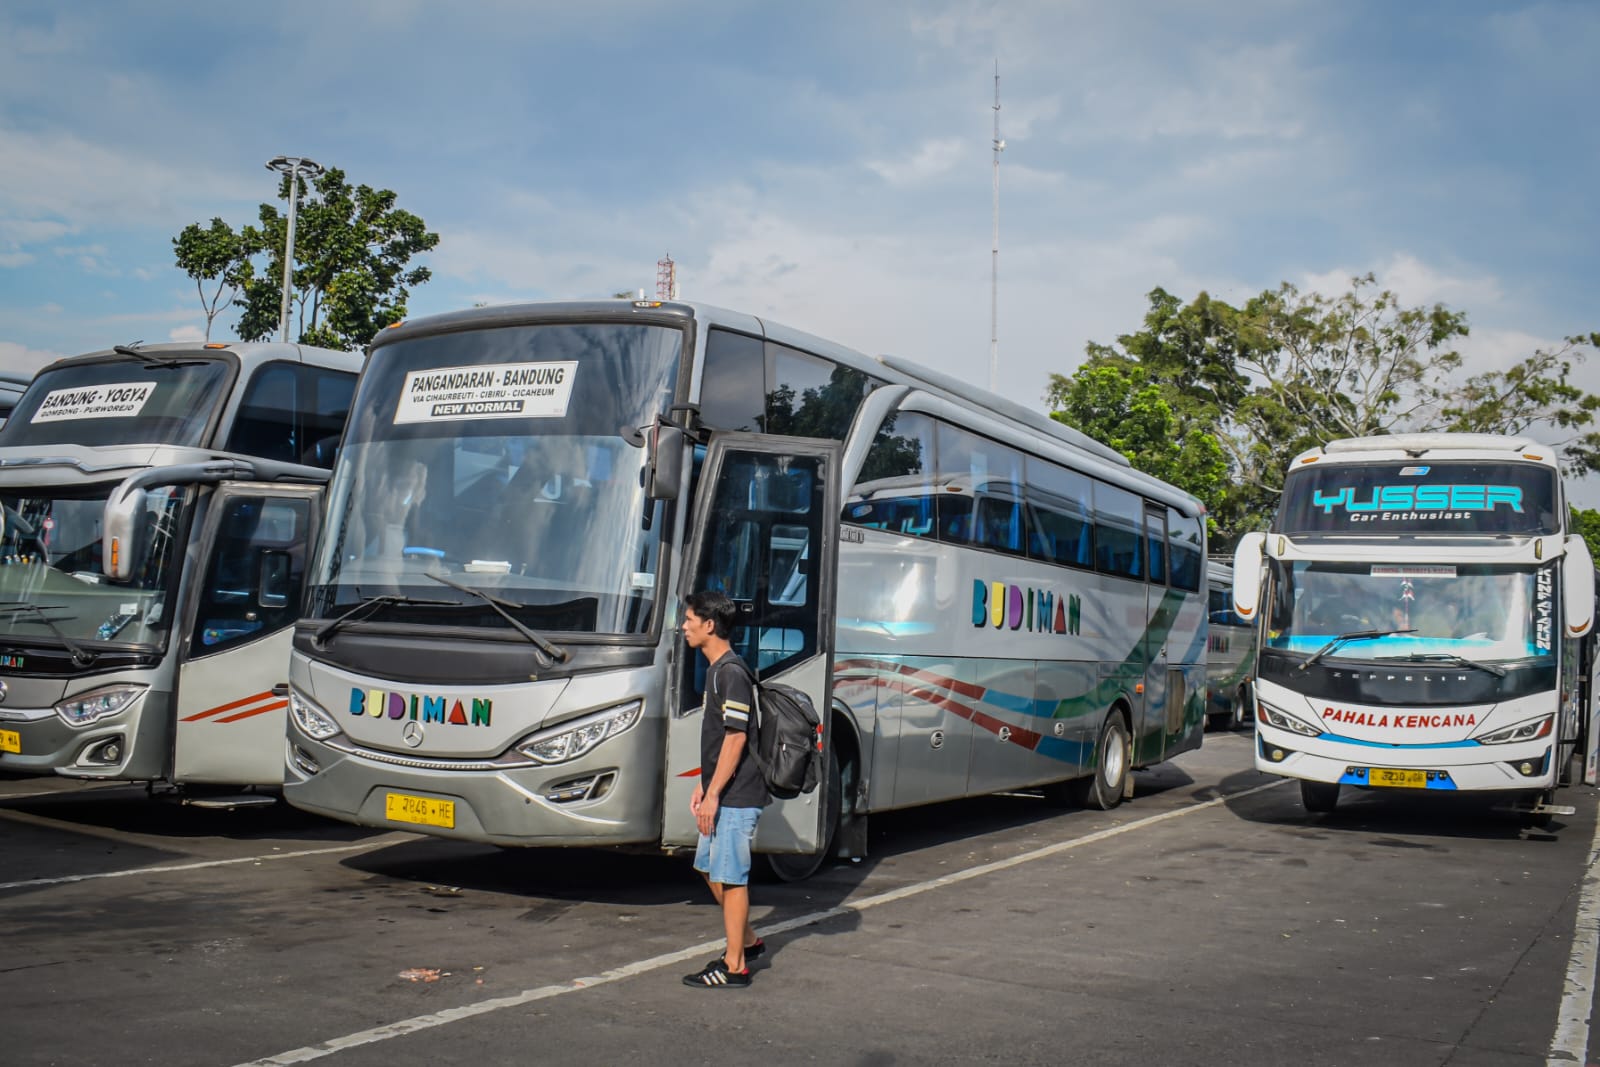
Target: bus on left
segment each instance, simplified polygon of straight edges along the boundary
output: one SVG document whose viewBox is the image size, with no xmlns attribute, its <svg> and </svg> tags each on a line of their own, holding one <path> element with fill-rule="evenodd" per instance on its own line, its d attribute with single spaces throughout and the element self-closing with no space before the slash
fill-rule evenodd
<svg viewBox="0 0 1600 1067">
<path fill-rule="evenodd" d="M 145 782 L 198 803 L 230 806 L 271 801 L 283 777 L 284 696 L 292 625 L 298 613 L 306 557 L 363 356 L 278 342 L 124 346 L 59 361 L 38 373 L 0 430 L 0 772 Z"/>
</svg>

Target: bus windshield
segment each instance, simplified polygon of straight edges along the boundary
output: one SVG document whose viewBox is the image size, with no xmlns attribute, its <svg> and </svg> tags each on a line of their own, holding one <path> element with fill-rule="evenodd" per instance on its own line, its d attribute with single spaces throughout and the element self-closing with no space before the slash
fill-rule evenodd
<svg viewBox="0 0 1600 1067">
<path fill-rule="evenodd" d="M 135 558 L 130 581 L 113 584 L 105 578 L 101 562 L 102 517 L 110 485 L 70 494 L 60 489 L 0 492 L 5 519 L 0 548 L 0 639 L 10 644 L 41 646 L 158 646 L 171 626 L 166 604 L 173 568 L 182 563 L 176 548 L 186 494 L 182 488 L 167 486 L 147 490 L 145 517 L 133 547 Z"/>
<path fill-rule="evenodd" d="M 221 359 L 186 356 L 180 360 L 147 363 L 131 358 L 80 363 L 46 370 L 39 375 L 0 430 L 0 446 L 42 446 L 66 444 L 96 446 L 141 443 L 204 447 L 206 432 L 226 397 L 233 370 L 230 363 Z"/>
<path fill-rule="evenodd" d="M 551 324 L 459 332 L 376 348 L 362 385 L 330 494 L 327 524 L 312 571 L 311 618 L 331 618 L 376 595 L 398 595 L 430 605 L 399 603 L 382 621 L 510 629 L 496 608 L 456 586 L 489 594 L 523 624 L 541 630 L 598 634 L 640 634 L 653 626 L 662 521 L 661 504 L 646 499 L 641 475 L 647 456 L 637 431 L 671 405 L 682 353 L 682 332 L 659 326 L 624 324 Z"/>
<path fill-rule="evenodd" d="M 1402 565 L 1275 561 L 1273 593 L 1268 615 L 1266 648 L 1311 656 L 1341 637 L 1350 637 L 1325 651 L 1322 659 L 1374 661 L 1460 657 L 1474 661 L 1548 666 L 1554 662 L 1554 572 L 1552 567 L 1468 565 Z"/>
<path fill-rule="evenodd" d="M 1388 462 L 1305 466 L 1289 473 L 1273 531 L 1295 536 L 1314 534 L 1402 535 L 1430 534 L 1499 535 L 1549 535 L 1561 529 L 1553 469 L 1535 464 L 1460 460 L 1419 463 Z"/>
</svg>

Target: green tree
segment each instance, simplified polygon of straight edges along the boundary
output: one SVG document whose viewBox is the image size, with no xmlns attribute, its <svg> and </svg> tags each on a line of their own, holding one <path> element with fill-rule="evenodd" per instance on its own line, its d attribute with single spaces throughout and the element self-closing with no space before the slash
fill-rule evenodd
<svg viewBox="0 0 1600 1067">
<path fill-rule="evenodd" d="M 214 320 L 224 306 L 233 301 L 240 289 L 239 267 L 248 258 L 248 250 L 241 236 L 219 217 L 214 217 L 207 228 L 194 223 L 185 227 L 173 241 L 176 265 L 187 273 L 195 282 L 206 320 L 205 339 L 209 341 Z"/>
<path fill-rule="evenodd" d="M 439 239 L 418 216 L 397 207 L 395 191 L 348 184 L 344 171 L 331 167 L 310 181 L 299 175 L 300 200 L 297 212 L 291 301 L 291 332 L 302 343 L 349 349 L 364 347 L 378 331 L 404 318 L 410 290 L 431 278 L 429 268 L 411 265 L 412 258 L 437 246 Z M 237 235 L 238 247 L 232 263 L 219 271 L 213 261 L 179 255 L 179 265 L 196 277 L 192 267 L 213 271 L 198 278 L 225 278 L 238 293 L 231 303 L 242 309 L 236 332 L 242 340 L 259 340 L 273 336 L 279 327 L 287 217 L 271 204 L 261 204 L 256 224 L 243 227 Z M 228 228 L 214 219 L 215 245 L 225 247 Z M 290 177 L 280 181 L 278 199 L 288 204 Z M 190 226 L 174 241 L 175 247 L 197 226 Z"/>
<path fill-rule="evenodd" d="M 1600 510 L 1592 509 L 1580 509 L 1571 507 L 1572 530 L 1584 538 L 1588 545 L 1592 557 L 1600 565 Z"/>
<path fill-rule="evenodd" d="M 1600 340 L 1600 334 L 1571 338 L 1559 349 L 1537 352 L 1510 370 L 1461 379 L 1462 360 L 1454 344 L 1468 333 L 1466 315 L 1442 305 L 1407 307 L 1369 275 L 1353 279 L 1349 291 L 1335 298 L 1303 293 L 1286 283 L 1236 308 L 1202 293 L 1187 305 L 1161 288 L 1151 292 L 1142 330 L 1118 338 L 1114 346 L 1090 343 L 1086 360 L 1072 376 L 1053 375 L 1045 397 L 1056 417 L 1112 444 L 1140 468 L 1186 488 L 1207 504 L 1224 546 L 1246 530 L 1264 528 L 1281 490 L 1283 475 L 1293 455 L 1334 438 L 1399 432 L 1455 430 L 1507 433 L 1558 431 L 1549 443 L 1563 448 L 1569 473 L 1600 469 L 1600 399 L 1572 385 L 1572 370 Z M 1211 441 L 1223 452 L 1225 470 L 1220 479 L 1204 461 Z"/>
</svg>

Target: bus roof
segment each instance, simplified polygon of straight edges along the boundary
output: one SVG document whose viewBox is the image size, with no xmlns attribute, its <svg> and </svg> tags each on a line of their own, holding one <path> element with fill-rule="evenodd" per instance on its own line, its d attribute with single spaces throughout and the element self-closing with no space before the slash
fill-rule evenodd
<svg viewBox="0 0 1600 1067">
<path fill-rule="evenodd" d="M 305 345 L 276 342 L 253 342 L 231 341 L 198 343 L 187 342 L 115 347 L 60 359 L 42 368 L 39 374 L 62 367 L 131 357 L 118 349 L 123 348 L 140 355 L 148 354 L 154 358 L 181 358 L 214 357 L 221 354 L 230 354 L 248 367 L 272 361 L 304 363 L 359 373 L 365 358 L 361 352 L 345 352 Z"/>
<path fill-rule="evenodd" d="M 1326 455 L 1366 459 L 1391 458 L 1420 458 L 1436 452 L 1459 454 L 1497 455 L 1503 458 L 1518 458 L 1556 463 L 1556 449 L 1525 435 L 1509 435 L 1470 433 L 1421 433 L 1367 436 L 1332 440 L 1317 448 L 1309 449 L 1295 458 L 1292 467 Z"/>
</svg>

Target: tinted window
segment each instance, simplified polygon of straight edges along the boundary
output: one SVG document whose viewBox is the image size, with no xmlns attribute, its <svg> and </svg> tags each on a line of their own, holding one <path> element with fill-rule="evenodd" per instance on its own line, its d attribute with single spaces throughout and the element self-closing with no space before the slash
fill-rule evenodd
<svg viewBox="0 0 1600 1067">
<path fill-rule="evenodd" d="M 1032 522 L 1029 535 L 1028 554 L 1032 558 L 1054 563 L 1085 567 L 1093 567 L 1093 526 L 1091 516 L 1091 481 L 1088 477 L 1029 456 L 1026 461 L 1026 494 Z"/>
<path fill-rule="evenodd" d="M 785 346 L 767 343 L 768 383 L 765 430 L 774 434 L 842 440 L 847 437 L 860 404 L 868 393 L 882 383 L 864 373 Z"/>
<path fill-rule="evenodd" d="M 1170 507 L 1167 511 L 1167 533 L 1171 567 L 1171 583 L 1174 587 L 1190 590 L 1199 590 L 1204 560 L 1204 542 L 1201 521 L 1198 517 L 1186 516 Z"/>
<path fill-rule="evenodd" d="M 68 366 L 41 372 L 0 431 L 0 446 L 71 444 L 98 446 L 132 443 L 160 443 L 184 446 L 206 446 L 209 442 L 205 433 L 227 394 L 233 371 L 230 364 L 218 358 L 184 358 L 180 364 L 147 364 L 135 358 Z"/>
<path fill-rule="evenodd" d="M 331 469 L 333 453 L 350 406 L 355 380 L 354 375 L 290 363 L 271 363 L 260 368 L 246 388 L 225 447 L 231 451 L 289 463 L 303 463 Z"/>
<path fill-rule="evenodd" d="M 724 330 L 712 329 L 707 336 L 700 404 L 702 421 L 706 426 L 719 430 L 757 432 L 763 428 L 765 412 L 765 358 L 761 339 Z"/>
<path fill-rule="evenodd" d="M 938 493 L 935 469 L 935 422 L 925 415 L 901 412 L 885 420 L 875 438 L 859 478 L 844 507 L 843 522 L 918 537 L 934 536 Z"/>
<path fill-rule="evenodd" d="M 938 426 L 939 502 L 939 539 L 1017 554 L 1024 553 L 1022 454 L 1006 447 L 940 422 Z"/>
<path fill-rule="evenodd" d="M 1146 535 L 1149 563 L 1147 573 L 1152 583 L 1165 584 L 1167 580 L 1165 562 L 1166 558 L 1165 547 L 1164 513 L 1159 509 L 1146 511 Z"/>
<path fill-rule="evenodd" d="M 1094 486 L 1096 569 L 1102 573 L 1137 578 L 1142 577 L 1144 549 L 1141 534 L 1143 510 L 1141 498 L 1125 490 L 1097 482 Z"/>
<path fill-rule="evenodd" d="M 298 616 L 303 588 L 311 503 L 310 499 L 252 496 L 227 500 L 202 587 L 191 653 L 195 658 L 216 653 L 287 626 Z"/>
</svg>

